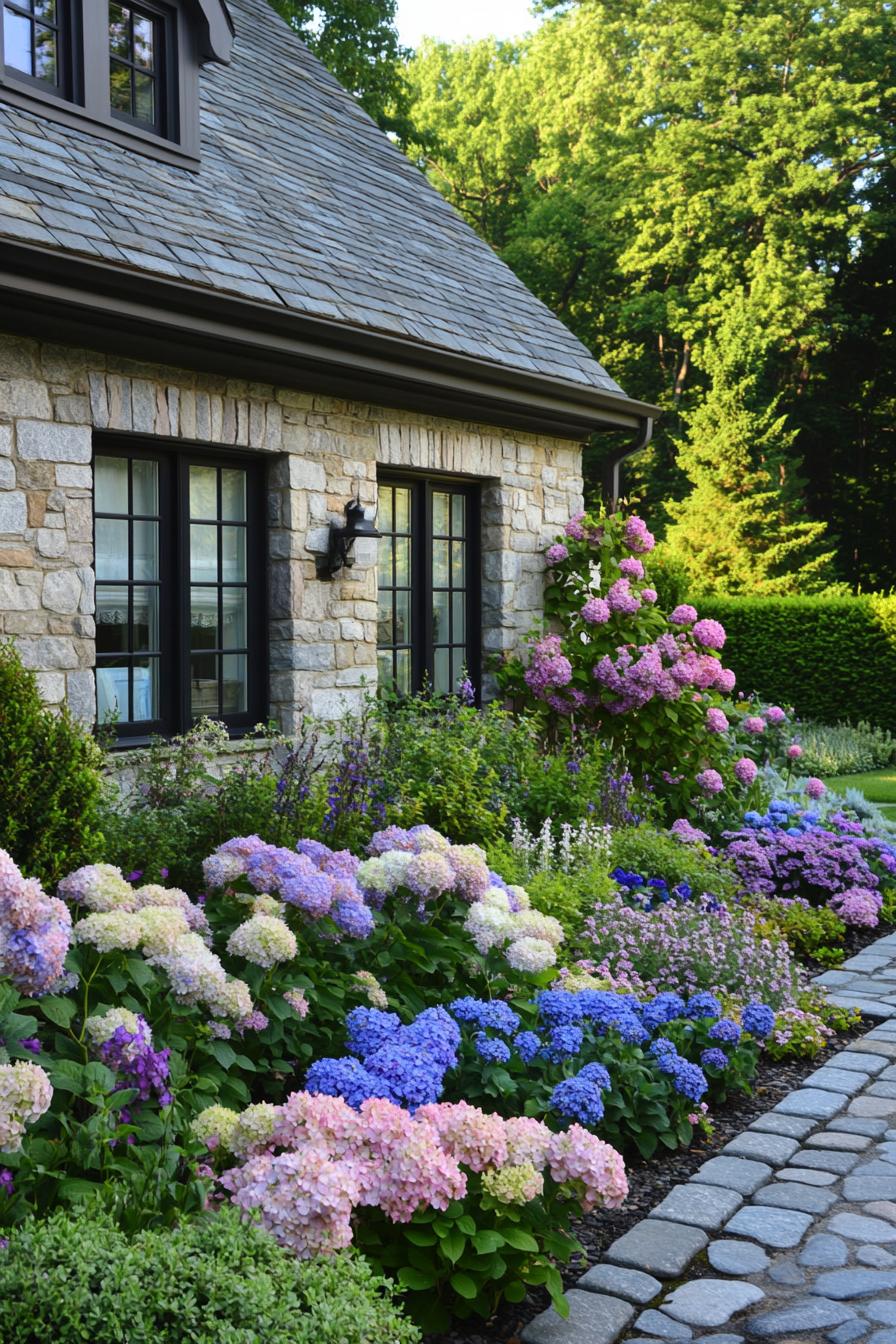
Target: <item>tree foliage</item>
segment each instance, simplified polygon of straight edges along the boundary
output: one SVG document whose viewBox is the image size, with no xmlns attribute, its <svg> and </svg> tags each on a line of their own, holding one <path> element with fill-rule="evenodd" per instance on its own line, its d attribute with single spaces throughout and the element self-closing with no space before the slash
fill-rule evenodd
<svg viewBox="0 0 896 1344">
<path fill-rule="evenodd" d="M 273 6 L 344 86 L 354 95 L 371 117 L 387 130 L 406 130 L 407 97 L 402 72 L 402 61 L 409 53 L 400 45 L 395 24 L 396 0 L 316 0 L 315 4 L 301 0 L 272 0 Z"/>
<path fill-rule="evenodd" d="M 741 497 L 749 485 L 753 523 L 764 515 L 778 549 L 765 574 L 776 590 L 825 583 L 829 568 L 820 562 L 815 522 L 831 519 L 841 566 L 854 579 L 892 581 L 893 541 L 870 546 L 857 534 L 866 526 L 885 531 L 885 513 L 872 498 L 892 434 L 889 395 L 873 372 L 878 347 L 890 341 L 885 305 L 893 249 L 893 6 L 879 0 L 582 0 L 552 13 L 534 35 L 519 43 L 425 44 L 408 66 L 414 131 L 406 146 L 433 181 L 636 397 L 656 401 L 665 409 L 655 447 L 638 459 L 628 483 L 650 513 L 672 500 L 672 512 L 706 528 L 734 472 Z M 839 355 L 862 348 L 860 379 L 844 375 Z M 861 480 L 861 524 L 839 471 Z M 822 428 L 835 411 L 839 442 Z M 747 546 L 736 565 L 742 573 L 756 546 Z M 674 500 L 689 497 L 688 514 L 675 513 Z"/>
</svg>

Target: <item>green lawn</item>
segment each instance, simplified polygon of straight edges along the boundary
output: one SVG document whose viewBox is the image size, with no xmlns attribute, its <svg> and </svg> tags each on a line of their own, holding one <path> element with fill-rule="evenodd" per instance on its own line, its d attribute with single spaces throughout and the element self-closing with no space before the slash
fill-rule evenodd
<svg viewBox="0 0 896 1344">
<path fill-rule="evenodd" d="M 896 766 L 880 770 L 828 778 L 826 782 L 832 789 L 843 789 L 851 787 L 860 789 L 870 801 L 877 803 L 888 816 L 896 818 Z"/>
</svg>

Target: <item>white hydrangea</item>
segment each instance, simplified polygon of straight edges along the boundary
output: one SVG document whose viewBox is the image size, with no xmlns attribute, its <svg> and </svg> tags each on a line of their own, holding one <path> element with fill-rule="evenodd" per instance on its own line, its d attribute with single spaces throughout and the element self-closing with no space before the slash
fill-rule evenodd
<svg viewBox="0 0 896 1344">
<path fill-rule="evenodd" d="M 237 927 L 231 934 L 227 944 L 227 950 L 232 955 L 240 956 L 264 969 L 269 969 L 278 963 L 292 960 L 297 954 L 298 948 L 295 934 L 283 920 L 268 914 L 253 914 L 249 919 Z"/>
<path fill-rule="evenodd" d="M 280 1114 L 280 1108 L 269 1103 L 257 1103 L 249 1106 L 240 1113 L 230 1137 L 229 1146 L 236 1156 L 244 1158 L 269 1147 L 277 1120 Z"/>
<path fill-rule="evenodd" d="M 507 891 L 499 886 L 491 885 L 485 893 L 480 903 L 509 913 L 511 908 L 510 905 L 510 899 Z"/>
<path fill-rule="evenodd" d="M 360 864 L 357 874 L 357 882 L 364 889 L 385 895 L 392 895 L 401 887 L 405 885 L 408 867 L 416 856 L 405 851 L 392 850 L 383 855 L 366 860 Z"/>
<path fill-rule="evenodd" d="M 105 912 L 92 913 L 79 921 L 74 926 L 72 936 L 74 942 L 89 944 L 101 953 L 119 950 L 134 950 L 139 946 L 142 935 L 141 921 L 140 916 L 125 910 L 110 910 Z"/>
<path fill-rule="evenodd" d="M 514 918 L 514 940 L 526 937 L 541 939 L 548 942 L 554 947 L 558 947 L 564 938 L 563 927 L 557 919 L 536 910 L 529 909 L 519 912 Z"/>
<path fill-rule="evenodd" d="M 488 905 L 481 901 L 472 904 L 464 924 L 465 930 L 473 940 L 479 952 L 484 955 L 492 948 L 503 946 L 510 936 L 513 926 L 513 917 L 509 912 L 495 905 Z"/>
<path fill-rule="evenodd" d="M 175 906 L 159 906 L 149 905 L 140 910 L 137 917 L 139 921 L 141 932 L 141 945 L 145 955 L 151 957 L 172 951 L 179 939 L 191 931 L 183 910 Z"/>
<path fill-rule="evenodd" d="M 209 1009 L 215 1016 L 228 1017 L 238 1021 L 249 1016 L 254 1011 L 250 988 L 243 980 L 232 978 L 216 984 L 204 998 Z"/>
<path fill-rule="evenodd" d="M 211 1149 L 221 1147 L 229 1152 L 233 1151 L 231 1145 L 233 1136 L 239 1117 L 237 1112 L 218 1104 L 215 1104 L 206 1108 L 197 1115 L 191 1125 L 191 1131 L 196 1139 Z"/>
<path fill-rule="evenodd" d="M 137 1015 L 131 1011 L 123 1008 L 113 1008 L 103 1014 L 89 1017 L 85 1023 L 86 1032 L 92 1044 L 97 1047 L 109 1041 L 119 1027 L 124 1027 L 129 1034 L 136 1035 L 139 1027 Z"/>
<path fill-rule="evenodd" d="M 532 937 L 522 937 L 510 943 L 506 950 L 505 955 L 508 963 L 513 969 L 533 973 L 542 971 L 556 963 L 556 950 L 551 944 L 543 939 Z"/>
<path fill-rule="evenodd" d="M 519 910 L 528 910 L 531 905 L 531 899 L 526 889 L 521 886 L 515 885 L 508 886 L 509 893 L 514 899 Z"/>
</svg>

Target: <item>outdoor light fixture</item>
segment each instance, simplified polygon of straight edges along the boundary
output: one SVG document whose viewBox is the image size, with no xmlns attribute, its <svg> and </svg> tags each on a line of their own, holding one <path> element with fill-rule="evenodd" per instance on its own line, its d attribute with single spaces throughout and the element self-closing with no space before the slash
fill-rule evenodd
<svg viewBox="0 0 896 1344">
<path fill-rule="evenodd" d="M 364 508 L 357 498 L 345 504 L 346 524 L 342 527 L 330 522 L 328 548 L 326 556 L 319 556 L 317 562 L 318 578 L 331 580 L 340 569 L 352 567 L 354 543 L 360 539 L 377 539 L 381 536 L 373 521 L 366 518 Z"/>
</svg>

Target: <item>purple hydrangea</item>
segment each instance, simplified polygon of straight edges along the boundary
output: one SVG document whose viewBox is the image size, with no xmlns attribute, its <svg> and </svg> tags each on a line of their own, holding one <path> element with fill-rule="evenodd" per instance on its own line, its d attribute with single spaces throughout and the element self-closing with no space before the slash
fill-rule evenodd
<svg viewBox="0 0 896 1344">
<path fill-rule="evenodd" d="M 728 1065 L 728 1058 L 722 1049 L 716 1048 L 708 1048 L 701 1053 L 701 1064 L 703 1068 L 710 1068 L 720 1070 L 726 1069 Z"/>
<path fill-rule="evenodd" d="M 603 1119 L 604 1107 L 600 1088 L 593 1082 L 580 1075 L 563 1080 L 554 1087 L 550 1099 L 550 1108 L 565 1119 L 588 1126 L 595 1126 Z"/>
<path fill-rule="evenodd" d="M 741 1039 L 741 1027 L 731 1019 L 722 1018 L 711 1026 L 708 1033 L 709 1039 L 719 1041 L 725 1044 L 736 1045 Z"/>
<path fill-rule="evenodd" d="M 722 649 L 726 641 L 726 632 L 720 622 L 707 617 L 696 622 L 692 631 L 693 638 L 704 647 L 718 651 Z"/>
</svg>

